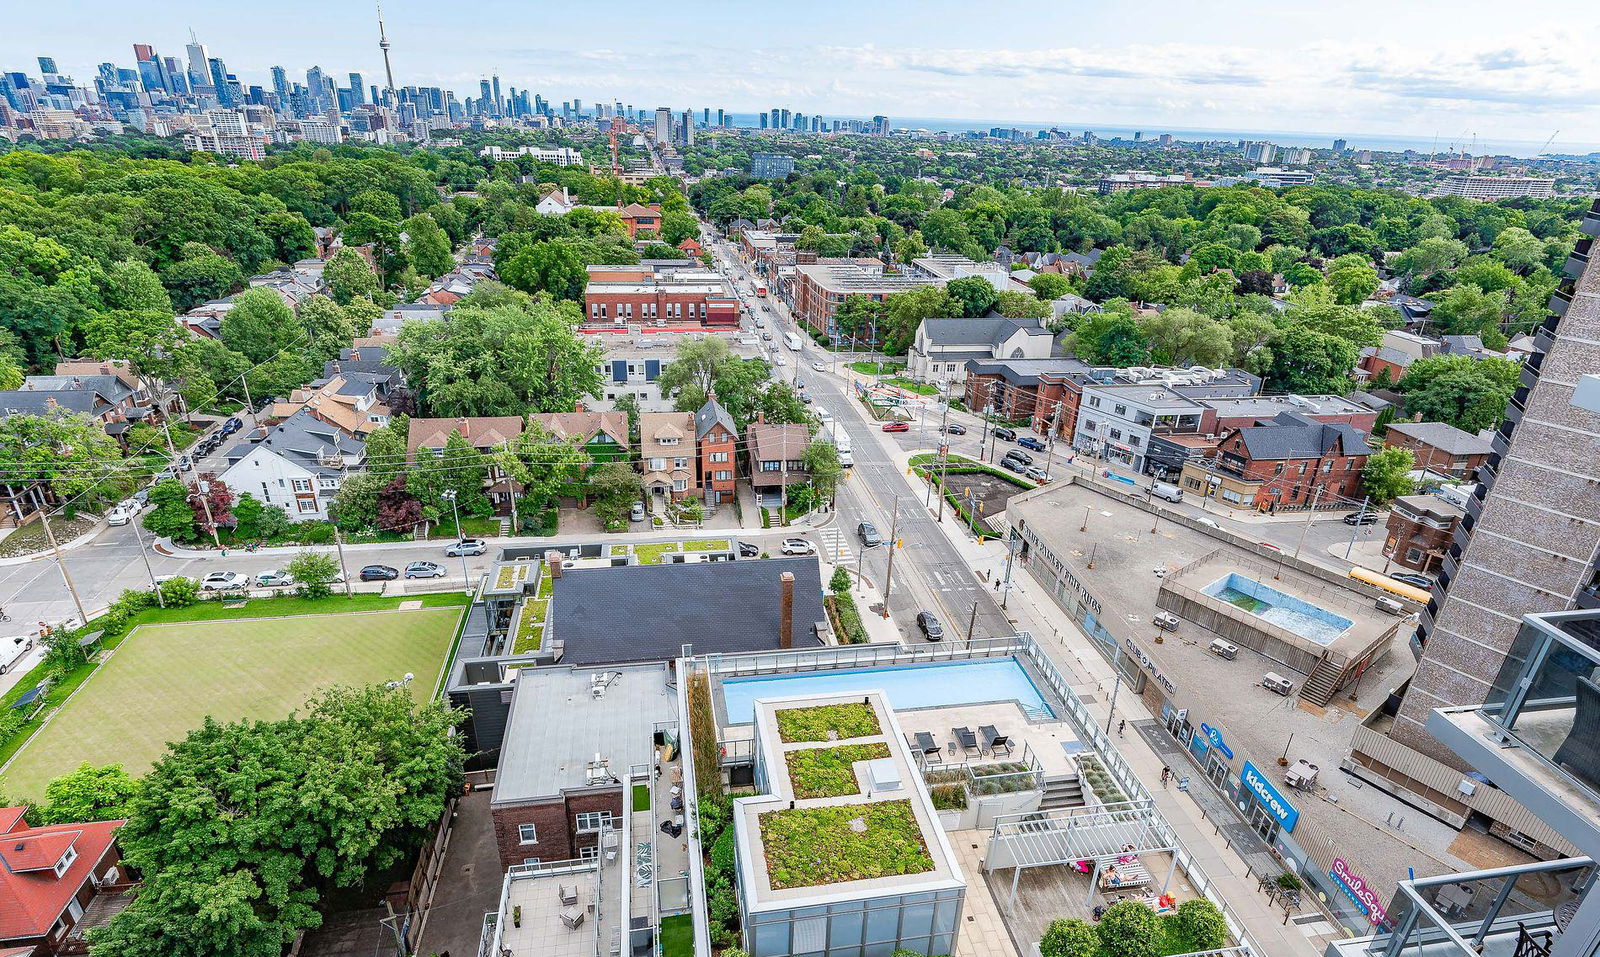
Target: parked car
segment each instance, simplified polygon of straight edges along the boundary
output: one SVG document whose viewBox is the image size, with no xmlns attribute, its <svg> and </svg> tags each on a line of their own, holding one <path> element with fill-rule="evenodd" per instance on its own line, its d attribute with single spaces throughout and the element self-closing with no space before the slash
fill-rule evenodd
<svg viewBox="0 0 1600 957">
<path fill-rule="evenodd" d="M 1030 466 L 1027 463 L 1011 457 L 1005 457 L 1000 463 L 1002 467 L 1014 472 L 1021 474 L 1025 474 Z"/>
<path fill-rule="evenodd" d="M 404 574 L 406 578 L 434 578 L 443 577 L 446 570 L 442 565 L 431 561 L 420 560 L 409 563 L 405 568 Z"/>
<path fill-rule="evenodd" d="M 106 514 L 106 521 L 109 526 L 117 527 L 127 525 L 131 519 L 132 513 L 124 507 L 119 505 Z"/>
<path fill-rule="evenodd" d="M 1221 530 L 1221 526 L 1212 519 L 1203 517 L 1195 519 L 1197 524 L 1203 525 L 1214 529 Z"/>
<path fill-rule="evenodd" d="M 182 454 L 177 461 L 176 466 L 179 471 L 190 471 L 193 467 L 193 462 L 188 454 Z"/>
<path fill-rule="evenodd" d="M 1046 469 L 1039 466 L 1030 466 L 1025 470 L 1024 475 L 1031 480 L 1042 483 L 1048 481 Z"/>
<path fill-rule="evenodd" d="M 1424 589 L 1431 589 L 1433 585 L 1433 580 L 1421 574 L 1406 572 L 1389 573 L 1390 578 L 1411 586 Z"/>
<path fill-rule="evenodd" d="M 284 570 L 274 570 L 261 573 L 256 577 L 256 586 L 261 587 L 283 587 L 295 584 L 295 578 Z"/>
<path fill-rule="evenodd" d="M 943 427 L 941 431 L 950 435 L 965 435 L 967 432 L 967 428 L 959 423 L 949 423 Z"/>
<path fill-rule="evenodd" d="M 934 641 L 942 639 L 943 635 L 943 627 L 941 622 L 933 613 L 926 611 L 920 611 L 916 618 L 917 626 L 927 640 Z"/>
<path fill-rule="evenodd" d="M 801 556 L 814 554 L 816 550 L 814 544 L 804 538 L 789 538 L 782 541 L 781 550 L 783 555 Z"/>
<path fill-rule="evenodd" d="M 759 546 L 748 542 L 738 542 L 738 555 L 742 558 L 757 558 L 761 553 Z"/>
<path fill-rule="evenodd" d="M 226 571 L 208 573 L 201 581 L 200 588 L 205 591 L 223 590 L 247 587 L 249 583 L 249 578 L 241 573 Z"/>
<path fill-rule="evenodd" d="M 1004 455 L 1003 460 L 1009 460 L 1018 462 L 1025 466 L 1033 464 L 1033 460 L 1030 455 L 1018 449 L 1011 449 Z"/>
<path fill-rule="evenodd" d="M 228 419 L 224 422 L 220 430 L 220 434 L 226 436 L 231 435 L 239 431 L 243 428 L 243 423 L 241 418 L 235 416 Z"/>
<path fill-rule="evenodd" d="M 901 421 L 886 422 L 882 427 L 882 431 L 887 432 L 905 432 L 909 431 L 909 424 Z"/>
<path fill-rule="evenodd" d="M 1022 436 L 1016 440 L 1019 446 L 1036 451 L 1042 452 L 1046 451 L 1046 443 L 1036 437 L 1030 436 Z"/>
<path fill-rule="evenodd" d="M 811 368 L 817 372 L 826 372 L 826 365 L 819 360 L 813 360 L 811 363 Z"/>
<path fill-rule="evenodd" d="M 1342 519 L 1345 524 L 1352 526 L 1364 526 L 1377 523 L 1380 517 L 1378 512 L 1370 510 L 1347 513 Z"/>
<path fill-rule="evenodd" d="M 485 554 L 488 545 L 481 539 L 464 539 L 447 547 L 446 557 L 476 556 Z"/>
<path fill-rule="evenodd" d="M 787 365 L 787 360 L 783 355 L 778 355 L 773 360 L 773 364 L 779 367 L 783 367 Z"/>
<path fill-rule="evenodd" d="M 994 429 L 994 434 L 998 440 L 1013 442 L 1017 440 L 1017 434 L 1014 429 L 1007 427 L 998 427 Z"/>
<path fill-rule="evenodd" d="M 646 516 L 645 506 L 642 501 L 636 501 L 632 506 L 630 513 L 630 521 L 635 522 L 640 522 L 645 520 Z"/>
<path fill-rule="evenodd" d="M 803 404 L 811 405 L 814 401 L 813 397 L 807 393 L 803 393 L 800 397 Z"/>
<path fill-rule="evenodd" d="M 858 526 L 857 533 L 864 547 L 872 548 L 881 545 L 883 541 L 875 526 L 869 522 L 861 522 Z"/>
<path fill-rule="evenodd" d="M 383 581 L 397 579 L 400 574 L 398 570 L 391 566 L 376 564 L 364 567 L 361 571 L 359 577 L 361 581 Z"/>
</svg>

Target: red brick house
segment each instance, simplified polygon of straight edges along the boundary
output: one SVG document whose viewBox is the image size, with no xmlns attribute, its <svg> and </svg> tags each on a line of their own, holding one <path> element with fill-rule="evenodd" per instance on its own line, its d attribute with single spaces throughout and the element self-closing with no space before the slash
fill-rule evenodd
<svg viewBox="0 0 1600 957">
<path fill-rule="evenodd" d="M 737 474 L 737 453 L 738 431 L 730 414 L 712 396 L 695 415 L 699 485 L 709 506 L 733 500 Z"/>
<path fill-rule="evenodd" d="M 1361 471 L 1371 450 L 1362 431 L 1343 423 L 1321 423 L 1299 412 L 1285 412 L 1222 436 L 1213 466 L 1190 462 L 1183 467 L 1183 486 L 1199 492 L 1206 481 L 1199 473 L 1213 470 L 1231 493 L 1225 497 L 1234 504 L 1260 509 L 1333 507 L 1342 500 L 1361 498 Z"/>
<path fill-rule="evenodd" d="M 585 291 L 585 312 L 590 326 L 623 327 L 634 324 L 652 326 L 686 325 L 737 328 L 740 320 L 739 301 L 722 277 L 697 266 L 659 271 L 648 266 L 591 266 L 588 270 L 589 279 Z"/>
<path fill-rule="evenodd" d="M 1461 508 L 1433 495 L 1412 495 L 1398 497 L 1392 504 L 1382 553 L 1394 563 L 1419 572 L 1430 573 L 1439 569 L 1451 544 L 1456 527 L 1465 513 Z"/>
<path fill-rule="evenodd" d="M 504 449 L 523 433 L 524 423 L 520 416 L 492 416 L 486 417 L 438 418 L 414 418 L 410 420 L 408 430 L 408 461 L 417 467 L 424 467 L 431 457 L 442 457 L 451 434 L 457 434 L 468 441 L 477 452 L 488 454 Z M 510 514 L 513 500 L 521 491 L 520 486 L 490 457 L 484 480 L 484 491 L 498 514 Z"/>
<path fill-rule="evenodd" d="M 1416 423 L 1398 422 L 1390 425 L 1385 435 L 1384 446 L 1410 449 L 1413 453 L 1416 468 L 1430 471 L 1436 474 L 1462 479 L 1470 478 L 1493 451 L 1490 442 L 1445 423 L 1429 422 Z"/>
<path fill-rule="evenodd" d="M 697 258 L 703 254 L 704 250 L 700 243 L 692 238 L 688 238 L 679 243 L 677 248 L 689 255 Z"/>
<path fill-rule="evenodd" d="M 79 926 L 89 912 L 91 927 L 126 904 L 130 885 L 113 837 L 123 820 L 29 828 L 24 818 L 26 807 L 0 808 L 0 947 L 0 952 L 37 955 L 86 954 L 88 949 Z"/>
<path fill-rule="evenodd" d="M 630 237 L 636 239 L 640 230 L 649 230 L 653 236 L 659 236 L 662 212 L 658 203 L 647 206 L 637 203 L 633 203 L 618 211 Z"/>
</svg>

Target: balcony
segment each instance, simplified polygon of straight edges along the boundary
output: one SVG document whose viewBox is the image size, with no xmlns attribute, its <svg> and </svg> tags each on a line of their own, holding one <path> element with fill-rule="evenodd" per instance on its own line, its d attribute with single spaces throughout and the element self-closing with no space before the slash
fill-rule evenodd
<svg viewBox="0 0 1600 957">
<path fill-rule="evenodd" d="M 1581 276 L 1589 261 L 1593 239 L 1578 240 L 1573 251 L 1566 262 L 1563 270 L 1566 275 L 1575 279 Z"/>
<path fill-rule="evenodd" d="M 1580 231 L 1586 235 L 1593 237 L 1600 236 L 1600 209 L 1592 209 L 1585 214 L 1580 224 Z"/>
<path fill-rule="evenodd" d="M 1564 316 L 1572 301 L 1572 294 L 1569 288 L 1560 288 L 1553 294 L 1548 304 L 1549 311 L 1558 319 Z M 1552 327 L 1551 332 L 1555 323 L 1548 321 L 1544 324 Z"/>
<path fill-rule="evenodd" d="M 1581 857 L 1401 881 L 1387 913 L 1393 933 L 1334 943 L 1327 953 L 1352 957 L 1548 957 L 1595 881 L 1595 866 L 1589 858 Z"/>
</svg>

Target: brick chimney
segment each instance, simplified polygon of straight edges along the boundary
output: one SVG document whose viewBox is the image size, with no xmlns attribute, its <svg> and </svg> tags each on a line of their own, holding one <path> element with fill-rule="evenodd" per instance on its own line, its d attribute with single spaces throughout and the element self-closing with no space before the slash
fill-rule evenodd
<svg viewBox="0 0 1600 957">
<path fill-rule="evenodd" d="M 795 579 L 794 573 L 785 571 L 780 575 L 780 625 L 779 648 L 784 649 L 792 649 L 794 585 Z"/>
<path fill-rule="evenodd" d="M 563 556 L 561 552 L 554 550 L 550 550 L 546 552 L 545 559 L 552 579 L 558 579 L 562 577 L 563 567 Z"/>
</svg>

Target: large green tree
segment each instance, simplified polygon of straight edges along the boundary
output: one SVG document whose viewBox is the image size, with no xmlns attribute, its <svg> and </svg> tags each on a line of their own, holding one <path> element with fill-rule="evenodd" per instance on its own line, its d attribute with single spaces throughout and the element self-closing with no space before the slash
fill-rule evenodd
<svg viewBox="0 0 1600 957">
<path fill-rule="evenodd" d="M 275 291 L 263 288 L 248 291 L 240 295 L 222 320 L 220 333 L 223 343 L 257 363 L 263 363 L 286 351 L 307 348 L 304 331 L 294 314 Z"/>
</svg>

